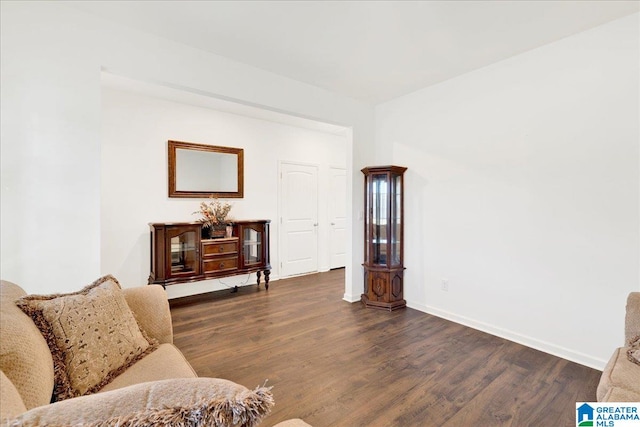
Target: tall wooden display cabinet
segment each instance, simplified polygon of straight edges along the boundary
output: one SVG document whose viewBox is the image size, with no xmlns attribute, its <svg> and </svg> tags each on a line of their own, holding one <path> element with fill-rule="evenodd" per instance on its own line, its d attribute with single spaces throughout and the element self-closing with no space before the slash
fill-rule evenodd
<svg viewBox="0 0 640 427">
<path fill-rule="evenodd" d="M 403 276 L 404 270 L 403 255 L 403 176 L 407 168 L 398 166 L 380 166 L 361 169 L 365 176 L 364 196 L 365 200 L 364 261 L 364 292 L 361 297 L 361 301 L 368 307 L 389 310 L 394 310 L 406 307 L 406 302 L 403 297 Z"/>
</svg>

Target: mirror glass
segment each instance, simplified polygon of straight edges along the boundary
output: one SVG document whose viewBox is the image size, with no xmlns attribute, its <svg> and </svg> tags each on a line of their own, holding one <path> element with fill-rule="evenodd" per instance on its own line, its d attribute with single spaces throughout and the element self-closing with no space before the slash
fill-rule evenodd
<svg viewBox="0 0 640 427">
<path fill-rule="evenodd" d="M 208 152 L 184 149 L 176 149 L 176 191 L 202 191 L 206 192 L 212 189 L 223 192 L 236 192 L 238 188 L 237 183 L 237 156 L 233 154 Z"/>
<path fill-rule="evenodd" d="M 169 141 L 169 197 L 188 197 L 197 198 L 213 196 L 217 197 L 238 198 L 243 198 L 243 149 L 228 147 L 215 146 L 175 141 Z"/>
</svg>

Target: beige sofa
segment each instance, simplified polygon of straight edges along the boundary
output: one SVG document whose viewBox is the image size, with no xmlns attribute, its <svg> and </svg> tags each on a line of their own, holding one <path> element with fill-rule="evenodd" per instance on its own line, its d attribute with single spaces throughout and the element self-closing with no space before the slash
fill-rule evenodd
<svg viewBox="0 0 640 427">
<path fill-rule="evenodd" d="M 96 393 L 50 403 L 54 386 L 54 364 L 47 342 L 31 318 L 15 305 L 15 301 L 25 295 L 24 291 L 13 283 L 2 281 L 0 297 L 0 424 L 5 425 L 91 425 L 95 426 L 118 425 L 172 424 L 176 416 L 188 418 L 183 425 L 226 425 L 249 426 L 256 425 L 270 410 L 274 400 L 269 387 L 261 387 L 251 390 L 230 381 L 211 378 L 199 378 L 178 348 L 174 346 L 171 318 L 166 294 L 161 286 L 146 286 L 121 290 L 142 331 L 159 342 L 157 348 L 134 363 Z M 282 422 L 281 426 L 296 427 L 309 425 L 298 419 Z"/>
<path fill-rule="evenodd" d="M 627 346 L 616 349 L 603 371 L 597 390 L 597 401 L 602 402 L 640 402 L 640 365 L 633 363 L 627 358 Z M 640 335 L 640 292 L 633 292 L 628 295 L 626 307 L 625 324 L 625 344 L 628 345 L 631 340 Z"/>
</svg>

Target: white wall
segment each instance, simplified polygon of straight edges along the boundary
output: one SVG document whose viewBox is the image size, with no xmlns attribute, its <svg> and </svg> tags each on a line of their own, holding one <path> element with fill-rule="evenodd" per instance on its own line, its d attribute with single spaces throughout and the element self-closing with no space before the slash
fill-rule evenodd
<svg viewBox="0 0 640 427">
<path fill-rule="evenodd" d="M 352 127 L 353 142 L 346 159 L 352 178 L 348 183 L 349 187 L 361 188 L 360 168 L 371 161 L 373 154 L 367 147 L 373 140 L 373 108 L 330 92 L 151 35 L 126 28 L 64 6 L 58 2 L 4 2 L 0 3 L 0 34 L 2 102 L 0 132 L 1 154 L 1 271 L 3 279 L 16 281 L 29 292 L 61 292 L 73 290 L 95 279 L 101 272 L 100 212 L 101 136 L 101 69 L 141 81 L 157 83 L 221 97 L 321 121 Z M 351 225 L 357 218 L 355 213 L 349 220 L 352 232 L 349 243 L 354 262 L 347 266 L 345 297 L 358 294 L 362 286 L 362 227 Z M 361 191 L 354 191 L 349 210 L 362 204 Z"/>
<path fill-rule="evenodd" d="M 639 34 L 636 14 L 383 104 L 376 108 L 377 162 L 407 166 L 406 198 L 405 296 L 410 306 L 481 329 L 590 366 L 602 368 L 615 347 L 623 345 L 623 319 L 626 294 L 640 289 L 639 240 Z M 449 292 L 441 290 L 441 280 L 448 279 Z"/>
<path fill-rule="evenodd" d="M 272 122 L 105 87 L 102 92 L 102 121 L 101 260 L 101 274 L 113 274 L 123 284 L 135 285 L 146 284 L 150 268 L 149 222 L 166 222 L 195 221 L 200 217 L 192 214 L 203 199 L 177 199 L 168 197 L 167 178 L 167 139 L 244 148 L 245 198 L 228 200 L 233 205 L 231 216 L 236 219 L 271 219 L 271 262 L 273 267 L 271 278 L 276 281 L 279 276 L 278 168 L 281 160 L 316 164 L 319 169 L 319 270 L 328 270 L 329 253 L 327 237 L 327 215 L 329 175 L 330 165 L 346 167 L 347 137 Z M 220 289 L 242 283 L 255 284 L 255 273 L 249 279 L 248 275 L 167 287 L 169 298 Z"/>
</svg>

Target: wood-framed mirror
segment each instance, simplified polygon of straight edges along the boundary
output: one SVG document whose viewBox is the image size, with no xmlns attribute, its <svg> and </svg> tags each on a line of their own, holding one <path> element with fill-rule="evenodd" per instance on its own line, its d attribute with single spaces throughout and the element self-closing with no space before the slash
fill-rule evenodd
<svg viewBox="0 0 640 427">
<path fill-rule="evenodd" d="M 240 148 L 227 147 L 168 140 L 168 185 L 170 198 L 205 198 L 209 197 L 230 198 L 243 198 L 243 190 L 244 178 L 243 174 L 244 160 L 244 150 Z"/>
</svg>

